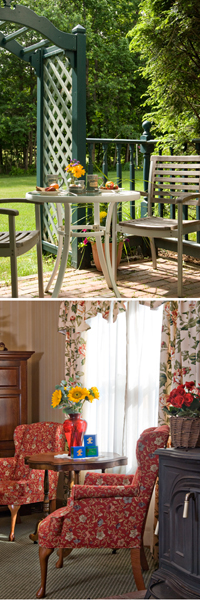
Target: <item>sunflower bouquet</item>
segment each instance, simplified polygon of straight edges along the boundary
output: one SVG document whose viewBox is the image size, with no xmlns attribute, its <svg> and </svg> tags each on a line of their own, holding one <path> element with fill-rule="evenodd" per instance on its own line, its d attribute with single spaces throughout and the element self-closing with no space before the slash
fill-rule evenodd
<svg viewBox="0 0 200 600">
<path fill-rule="evenodd" d="M 78 179 L 85 174 L 85 170 L 78 160 L 71 160 L 67 167 L 66 166 L 65 171 L 68 173 L 66 174 L 70 174 L 72 180 L 77 179 Z"/>
<path fill-rule="evenodd" d="M 84 402 L 87 401 L 92 403 L 94 399 L 99 399 L 99 393 L 97 387 L 92 387 L 88 389 L 84 388 L 79 385 L 73 386 L 69 384 L 63 379 L 60 384 L 56 386 L 55 390 L 52 396 L 52 404 L 53 408 L 58 408 L 62 409 L 65 414 L 76 413 L 81 413 L 82 411 Z"/>
</svg>

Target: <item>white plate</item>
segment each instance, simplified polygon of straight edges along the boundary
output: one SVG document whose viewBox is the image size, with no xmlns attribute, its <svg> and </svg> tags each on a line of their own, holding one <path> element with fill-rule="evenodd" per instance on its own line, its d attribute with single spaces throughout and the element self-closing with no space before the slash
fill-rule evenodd
<svg viewBox="0 0 200 600">
<path fill-rule="evenodd" d="M 40 195 L 49 196 L 56 196 L 60 195 L 61 192 L 59 190 L 51 192 L 49 191 L 38 191 L 37 189 L 37 193 Z"/>
<path fill-rule="evenodd" d="M 100 193 L 119 193 L 125 190 L 123 189 L 125 188 L 112 189 L 104 188 L 100 188 L 98 189 L 102 192 Z"/>
</svg>

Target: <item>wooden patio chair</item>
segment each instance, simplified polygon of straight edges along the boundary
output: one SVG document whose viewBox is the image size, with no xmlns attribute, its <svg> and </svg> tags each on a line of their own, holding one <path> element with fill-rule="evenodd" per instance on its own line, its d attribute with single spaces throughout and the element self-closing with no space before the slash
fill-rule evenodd
<svg viewBox="0 0 200 600">
<path fill-rule="evenodd" d="M 154 238 L 175 238 L 177 241 L 178 263 L 178 297 L 182 297 L 182 249 L 183 245 L 182 240 L 183 235 L 200 230 L 200 220 L 183 220 L 183 205 L 191 205 L 195 206 L 200 205 L 200 156 L 159 156 L 153 155 L 151 159 L 148 192 L 148 216 L 145 218 L 122 221 L 117 225 L 117 230 L 123 233 L 148 237 L 150 240 L 153 268 L 157 269 L 156 260 L 156 252 Z M 165 218 L 153 215 L 154 204 L 162 204 L 174 204 L 177 208 L 178 218 Z M 147 192 L 139 192 L 143 196 L 147 196 Z"/>
<path fill-rule="evenodd" d="M 19 215 L 18 210 L 7 208 L 0 208 L 0 215 L 8 215 L 9 227 L 9 232 L 4 232 L 0 231 L 0 257 L 10 256 L 11 274 L 12 297 L 17 298 L 18 296 L 18 288 L 17 265 L 17 257 L 27 252 L 35 245 L 37 245 L 37 259 L 38 273 L 39 297 L 44 297 L 43 288 L 43 279 L 42 256 L 41 230 L 40 225 L 40 206 L 35 204 L 35 209 L 36 229 L 27 231 L 15 231 L 15 217 Z M 28 202 L 24 199 L 20 199 L 0 199 L 0 203 L 21 202 Z"/>
</svg>

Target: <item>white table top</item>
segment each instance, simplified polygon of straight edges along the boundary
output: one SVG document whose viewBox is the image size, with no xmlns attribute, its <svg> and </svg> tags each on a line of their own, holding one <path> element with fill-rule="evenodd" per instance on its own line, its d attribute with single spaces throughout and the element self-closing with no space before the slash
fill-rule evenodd
<svg viewBox="0 0 200 600">
<path fill-rule="evenodd" d="M 47 194 L 41 194 L 36 191 L 26 192 L 26 199 L 29 200 L 40 203 L 50 202 L 57 203 L 69 203 L 73 204 L 82 203 L 84 204 L 89 203 L 98 203 L 123 202 L 140 199 L 140 193 L 136 191 L 128 191 L 111 192 L 103 192 L 99 194 L 95 195 L 74 195 L 68 194 L 64 191 L 57 194 L 56 195 L 50 192 L 47 196 Z"/>
</svg>

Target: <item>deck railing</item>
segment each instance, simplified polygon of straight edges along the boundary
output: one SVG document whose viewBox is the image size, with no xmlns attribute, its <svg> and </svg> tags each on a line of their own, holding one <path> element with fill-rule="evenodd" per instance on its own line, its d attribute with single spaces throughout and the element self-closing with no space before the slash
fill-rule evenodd
<svg viewBox="0 0 200 600">
<path fill-rule="evenodd" d="M 116 146 L 116 181 L 120 188 L 123 184 L 122 178 L 123 174 L 121 158 L 121 152 L 123 145 L 129 144 L 130 158 L 130 169 L 129 174 L 130 186 L 130 190 L 135 190 L 135 180 L 136 164 L 135 166 L 136 147 L 139 143 L 141 153 L 143 154 L 143 191 L 148 192 L 148 186 L 150 162 L 151 155 L 154 150 L 158 140 L 153 139 L 150 132 L 151 124 L 148 120 L 143 123 L 143 133 L 139 139 L 120 139 L 98 138 L 86 138 L 89 158 L 88 169 L 88 173 L 92 175 L 94 166 L 93 161 L 94 148 L 101 144 L 103 157 L 102 164 L 102 172 L 105 182 L 108 176 L 108 164 L 107 155 L 109 147 L 111 144 Z M 200 242 L 200 232 L 196 233 L 196 242 L 188 242 L 187 234 L 183 243 L 185 254 L 191 254 L 191 247 L 193 256 L 200 258 L 199 246 Z M 167 249 L 176 250 L 176 242 L 172 240 L 165 240 L 157 240 L 156 244 L 160 247 Z M 143 197 L 140 204 L 139 217 L 145 217 L 147 214 L 147 198 Z M 133 200 L 130 204 L 130 218 L 135 218 L 135 203 Z M 197 153 L 200 153 L 200 139 L 192 139 Z M 183 206 L 183 219 L 188 220 L 188 206 Z M 170 217 L 175 219 L 175 206 L 170 204 Z M 164 208 L 164 204 L 158 205 L 159 215 L 163 217 Z M 200 220 L 200 206 L 196 207 L 196 218 Z M 122 216 L 122 207 L 120 206 L 118 212 L 120 220 Z M 187 153 L 187 144 L 183 144 L 183 153 Z M 160 140 L 159 149 L 159 154 L 162 154 L 162 143 Z M 170 154 L 173 155 L 173 148 L 169 147 Z"/>
<path fill-rule="evenodd" d="M 110 144 L 115 145 L 116 149 L 116 182 L 119 187 L 122 187 L 122 172 L 121 151 L 123 146 L 129 145 L 130 160 L 129 161 L 130 166 L 129 173 L 130 190 L 135 190 L 136 152 L 136 147 L 140 145 L 140 151 L 143 155 L 143 183 L 144 191 L 148 191 L 148 182 L 150 162 L 150 157 L 155 147 L 157 141 L 151 138 L 150 130 L 151 126 L 150 121 L 144 121 L 143 126 L 144 131 L 139 139 L 125 139 L 93 138 L 86 138 L 89 158 L 88 169 L 88 174 L 92 174 L 94 166 L 93 163 L 93 153 L 95 146 L 100 145 L 102 149 L 103 158 L 102 163 L 102 171 L 104 183 L 105 183 L 108 177 L 108 166 L 107 155 Z M 145 199 L 141 203 L 141 216 L 145 216 L 147 212 L 147 203 Z M 135 219 L 135 201 L 130 201 L 130 217 Z"/>
<path fill-rule="evenodd" d="M 143 191 L 148 192 L 148 186 L 150 162 L 151 155 L 154 151 L 158 140 L 155 140 L 151 134 L 151 122 L 145 121 L 142 126 L 143 132 L 139 139 L 121 139 L 99 138 L 86 138 L 87 148 L 87 155 L 89 159 L 87 167 L 88 174 L 93 174 L 93 170 L 97 170 L 96 164 L 99 164 L 99 155 L 102 155 L 102 166 L 100 170 L 105 183 L 108 177 L 108 152 L 111 146 L 115 145 L 116 163 L 116 181 L 120 188 L 123 186 L 123 175 L 128 172 L 123 170 L 121 155 L 123 147 L 129 145 L 129 152 L 130 156 L 129 163 L 129 184 L 130 190 L 135 190 L 135 183 L 137 147 L 139 144 L 139 151 L 143 157 L 143 187 Z M 72 255 L 72 266 L 77 268 L 81 261 L 82 268 L 87 268 L 90 264 L 89 246 L 87 249 L 83 260 L 81 252 L 78 248 L 78 240 L 74 238 L 73 243 L 76 251 Z M 85 206 L 77 204 L 77 207 L 74 206 L 73 213 L 73 222 L 85 224 L 90 217 L 92 209 L 90 205 Z M 143 217 L 147 216 L 147 197 L 142 197 L 137 214 L 135 208 L 135 202 L 131 200 L 129 210 L 130 214 L 130 218 Z M 191 250 L 191 245 L 186 236 L 183 244 L 185 254 L 191 254 L 197 258 L 200 258 L 200 232 L 198 232 L 196 241 L 192 245 L 192 253 Z M 159 247 L 176 251 L 176 241 L 166 239 L 156 240 L 156 245 Z M 198 154 L 200 153 L 200 139 L 193 139 L 194 146 Z M 174 205 L 170 205 L 170 217 L 175 218 L 175 209 Z M 188 207 L 184 205 L 183 210 L 184 219 L 188 219 Z M 159 215 L 163 217 L 164 204 L 158 205 Z M 119 219 L 122 220 L 122 207 L 119 203 L 118 213 Z M 200 207 L 198 206 L 196 210 L 196 218 L 200 220 Z M 159 140 L 159 153 L 162 154 L 162 140 Z M 187 153 L 187 144 L 183 148 L 183 153 Z M 173 148 L 169 148 L 169 153 L 173 155 Z M 95 154 L 98 155 L 97 161 L 95 161 Z M 54 247 L 56 253 L 56 245 Z"/>
</svg>

